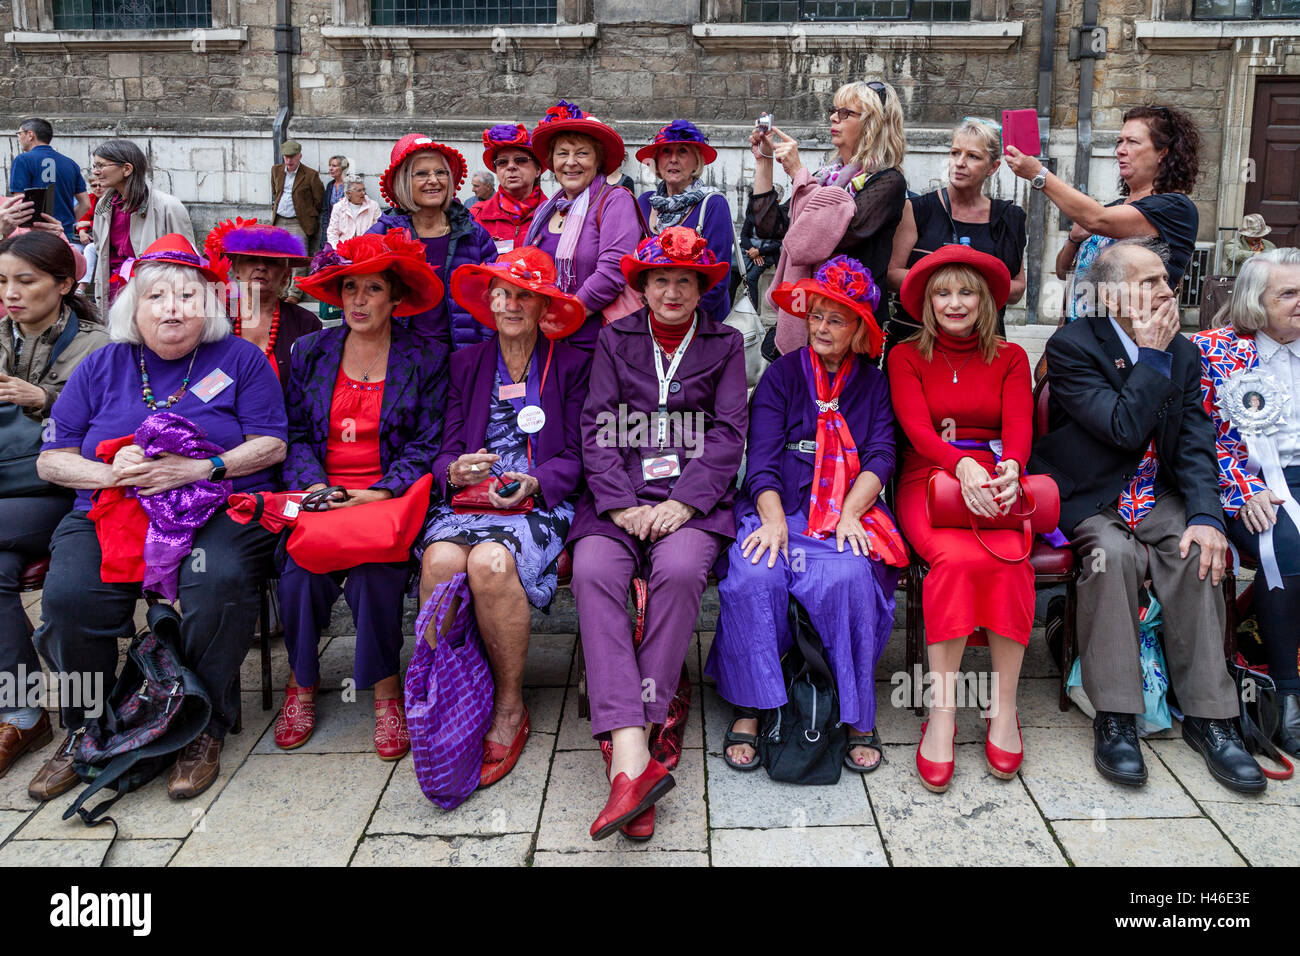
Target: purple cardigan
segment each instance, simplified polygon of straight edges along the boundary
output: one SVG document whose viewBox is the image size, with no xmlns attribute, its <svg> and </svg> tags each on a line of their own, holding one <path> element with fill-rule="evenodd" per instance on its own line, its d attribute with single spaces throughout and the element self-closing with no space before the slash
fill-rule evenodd
<svg viewBox="0 0 1300 956">
<path fill-rule="evenodd" d="M 591 314 L 583 325 L 567 339 L 570 344 L 589 352 L 593 351 L 603 322 L 598 312 L 617 298 L 627 284 L 619 267 L 622 255 L 634 253 L 643 235 L 634 197 L 627 189 L 611 185 L 599 175 L 588 190 L 589 206 L 575 252 L 572 283 L 567 286 L 561 282 L 562 290 L 576 296 Z M 565 196 L 563 190 L 559 190 L 535 212 L 528 234 L 528 244 L 541 247 L 554 257 L 560 235 L 549 232 L 548 224 L 556 203 Z"/>
<path fill-rule="evenodd" d="M 713 252 L 719 262 L 732 262 L 734 255 L 735 236 L 729 204 L 721 193 L 713 192 L 690 211 L 681 225 L 700 231 L 706 240 L 709 250 Z M 732 308 L 730 293 L 731 284 L 728 277 L 717 284 L 702 296 L 700 304 L 709 316 L 720 322 L 727 318 Z M 637 201 L 642 213 L 649 223 L 651 215 L 650 197 L 656 193 L 652 190 L 642 194 Z M 705 230 L 698 229 L 702 215 L 704 219 Z"/>
<path fill-rule="evenodd" d="M 534 438 L 532 475 L 541 483 L 541 498 L 549 510 L 578 491 L 582 476 L 580 421 L 590 366 L 590 355 L 562 341 L 555 341 L 551 367 L 540 399 L 547 422 Z M 442 449 L 434 463 L 433 472 L 444 498 L 448 497 L 446 479 L 448 466 L 462 454 L 484 447 L 499 354 L 496 334 L 488 341 L 457 351 L 451 358 L 449 388 Z M 544 368 L 548 342 L 539 338 L 537 358 Z"/>
<path fill-rule="evenodd" d="M 683 387 L 668 396 L 668 413 L 702 413 L 703 435 L 685 436 L 670 425 L 666 452 L 677 452 L 682 469 L 678 478 L 643 479 L 642 458 L 659 453 L 652 426 L 638 424 L 641 414 L 652 418 L 658 404 L 658 387 L 652 350 L 654 346 L 644 309 L 602 328 L 592 363 L 590 385 L 582 416 L 583 464 L 588 487 L 579 501 L 569 540 L 599 533 L 633 546 L 633 539 L 606 516 L 610 510 L 673 499 L 692 506 L 699 512 L 683 526 L 734 537 L 735 480 L 744 452 L 747 417 L 743 339 L 738 331 L 704 317 L 675 377 Z"/>
</svg>

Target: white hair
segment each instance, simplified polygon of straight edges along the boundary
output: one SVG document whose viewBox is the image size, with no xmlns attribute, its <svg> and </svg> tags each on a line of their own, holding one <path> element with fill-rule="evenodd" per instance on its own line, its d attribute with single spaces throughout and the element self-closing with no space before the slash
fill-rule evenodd
<svg viewBox="0 0 1300 956">
<path fill-rule="evenodd" d="M 223 285 L 209 281 L 194 269 L 179 264 L 143 262 L 136 265 L 133 274 L 111 307 L 108 316 L 108 329 L 110 340 L 118 343 L 143 344 L 136 321 L 140 290 L 162 280 L 178 287 L 194 283 L 201 288 L 204 299 L 204 325 L 200 341 L 206 343 L 219 341 L 231 333 L 232 326 L 223 303 L 221 292 Z"/>
<path fill-rule="evenodd" d="M 1228 303 L 1216 315 L 1214 321 L 1215 326 L 1231 325 L 1236 332 L 1251 334 L 1266 329 L 1268 322 L 1263 300 L 1273 267 L 1284 265 L 1300 265 L 1300 249 L 1285 247 L 1252 255 L 1242 266 Z"/>
</svg>

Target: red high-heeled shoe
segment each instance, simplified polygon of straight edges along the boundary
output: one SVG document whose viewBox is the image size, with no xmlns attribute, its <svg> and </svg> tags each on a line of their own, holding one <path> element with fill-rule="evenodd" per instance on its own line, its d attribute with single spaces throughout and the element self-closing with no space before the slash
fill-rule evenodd
<svg viewBox="0 0 1300 956">
<path fill-rule="evenodd" d="M 1017 728 L 1021 743 L 1021 750 L 1017 753 L 1008 752 L 991 743 L 987 736 L 987 732 L 991 732 L 991 720 L 986 718 L 986 735 L 985 751 L 986 759 L 990 772 L 1000 779 L 1009 780 L 1015 777 L 1023 761 L 1024 752 L 1023 735 L 1021 730 L 1017 712 L 1016 716 Z"/>
<path fill-rule="evenodd" d="M 932 792 L 939 793 L 945 792 L 950 785 L 955 769 L 955 747 L 956 729 L 955 724 L 953 733 L 954 749 L 954 759 L 947 762 L 938 762 L 932 761 L 922 756 L 921 750 L 928 725 L 928 720 L 923 723 L 921 736 L 916 755 L 916 766 L 923 785 Z"/>
<path fill-rule="evenodd" d="M 648 762 L 644 771 L 636 778 L 631 780 L 626 773 L 617 774 L 611 784 L 610 796 L 604 808 L 592 825 L 590 832 L 593 840 L 601 840 L 611 835 L 646 811 L 675 785 L 674 778 L 660 763 L 652 758 Z"/>
</svg>

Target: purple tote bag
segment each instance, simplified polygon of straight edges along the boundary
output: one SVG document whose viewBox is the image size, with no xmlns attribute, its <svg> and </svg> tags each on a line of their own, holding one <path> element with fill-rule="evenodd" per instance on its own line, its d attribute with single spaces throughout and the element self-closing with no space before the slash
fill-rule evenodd
<svg viewBox="0 0 1300 956">
<path fill-rule="evenodd" d="M 478 631 L 466 575 L 462 573 L 436 587 L 420 611 L 415 624 L 416 646 L 405 677 L 405 702 L 412 757 L 418 782 L 425 796 L 444 810 L 453 809 L 469 797 L 478 785 L 483 754 L 483 741 L 491 722 L 495 686 Z M 444 636 L 433 650 L 423 638 L 429 629 Z M 443 626 L 457 597 L 461 601 L 449 628 L 444 633 Z"/>
</svg>

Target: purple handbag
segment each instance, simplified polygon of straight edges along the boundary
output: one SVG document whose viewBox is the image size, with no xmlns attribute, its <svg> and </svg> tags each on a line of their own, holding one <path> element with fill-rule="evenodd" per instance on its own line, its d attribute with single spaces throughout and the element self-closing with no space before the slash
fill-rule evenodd
<svg viewBox="0 0 1300 956">
<path fill-rule="evenodd" d="M 425 796 L 444 810 L 453 809 L 469 797 L 478 785 L 483 756 L 483 741 L 491 722 L 494 698 L 494 683 L 476 623 L 466 575 L 462 573 L 437 586 L 419 612 L 415 625 L 416 647 L 405 677 L 405 702 L 412 757 L 418 782 Z M 432 650 L 423 637 L 430 627 L 443 637 Z M 443 632 L 443 626 L 456 598 L 460 603 L 449 629 Z"/>
</svg>

